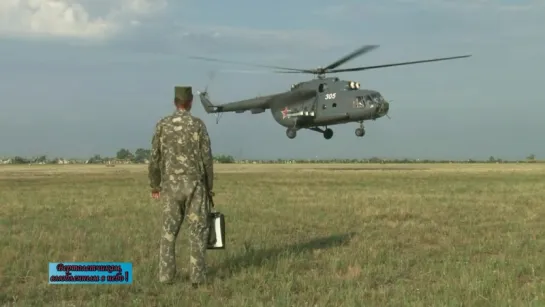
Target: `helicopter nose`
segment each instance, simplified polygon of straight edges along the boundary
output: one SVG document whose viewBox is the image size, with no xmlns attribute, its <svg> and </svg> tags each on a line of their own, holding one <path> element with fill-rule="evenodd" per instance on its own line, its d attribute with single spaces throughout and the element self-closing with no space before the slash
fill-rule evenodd
<svg viewBox="0 0 545 307">
<path fill-rule="evenodd" d="M 382 109 L 385 114 L 387 114 L 389 110 L 389 102 L 385 101 L 383 101 L 382 105 Z"/>
<path fill-rule="evenodd" d="M 378 117 L 382 117 L 386 115 L 388 115 L 387 114 L 389 110 L 389 103 L 385 100 L 383 100 L 377 105 L 377 109 L 376 113 Z"/>
</svg>

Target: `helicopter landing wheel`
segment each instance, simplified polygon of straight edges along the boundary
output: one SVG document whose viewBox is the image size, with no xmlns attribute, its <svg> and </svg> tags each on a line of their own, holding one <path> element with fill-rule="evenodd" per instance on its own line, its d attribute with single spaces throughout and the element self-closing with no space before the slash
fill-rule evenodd
<svg viewBox="0 0 545 307">
<path fill-rule="evenodd" d="M 365 135 L 365 131 L 363 127 L 359 128 L 358 127 L 355 131 L 356 136 L 359 137 L 363 137 Z"/>
<path fill-rule="evenodd" d="M 286 130 L 286 134 L 288 138 L 292 139 L 296 137 L 297 131 L 295 129 L 289 128 Z"/>
<path fill-rule="evenodd" d="M 331 139 L 333 135 L 333 131 L 332 130 L 328 128 L 329 129 L 326 129 L 323 133 L 324 138 L 328 140 L 329 139 Z"/>
</svg>

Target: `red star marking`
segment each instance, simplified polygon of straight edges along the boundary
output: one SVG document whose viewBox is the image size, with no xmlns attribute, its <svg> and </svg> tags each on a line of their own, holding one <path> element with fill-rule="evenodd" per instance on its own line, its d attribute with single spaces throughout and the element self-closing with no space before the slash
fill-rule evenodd
<svg viewBox="0 0 545 307">
<path fill-rule="evenodd" d="M 284 119 L 287 117 L 288 112 L 288 108 L 286 106 L 281 112 L 283 116 L 283 120 Z"/>
</svg>

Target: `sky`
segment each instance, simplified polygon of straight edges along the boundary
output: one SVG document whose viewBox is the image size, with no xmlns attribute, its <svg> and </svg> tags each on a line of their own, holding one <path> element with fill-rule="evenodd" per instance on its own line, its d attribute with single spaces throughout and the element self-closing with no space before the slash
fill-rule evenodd
<svg viewBox="0 0 545 307">
<path fill-rule="evenodd" d="M 356 123 L 333 126 L 334 136 L 328 141 L 315 131 L 301 130 L 295 139 L 287 139 L 284 128 L 275 122 L 270 112 L 258 114 L 223 114 L 218 125 L 214 115 L 205 113 L 197 97 L 191 113 L 205 121 L 210 135 L 214 154 L 229 154 L 238 158 L 265 159 L 288 158 L 365 158 L 374 157 L 436 159 L 487 159 L 490 155 L 505 159 L 523 159 L 530 154 L 545 158 L 545 107 L 542 90 L 545 85 L 545 1 L 431 0 L 336 0 L 261 1 L 239 0 L 224 1 L 164 0 L 1 0 L 0 6 L 0 156 L 34 156 L 89 157 L 95 154 L 113 156 L 119 148 L 149 148 L 156 121 L 173 111 L 172 99 L 175 85 L 191 85 L 195 93 L 209 84 L 209 96 L 214 103 L 223 103 L 288 90 L 291 84 L 311 79 L 312 75 L 275 74 L 245 66 L 196 61 L 188 57 L 193 55 L 298 68 L 314 68 L 327 65 L 362 45 L 375 43 L 380 48 L 344 64 L 340 68 L 470 54 L 470 58 L 449 61 L 338 74 L 339 78 L 361 82 L 361 87 L 379 91 L 390 102 L 390 117 L 365 123 L 366 135 L 362 139 L 355 136 Z M 212 70 L 216 76 L 210 81 Z"/>
</svg>

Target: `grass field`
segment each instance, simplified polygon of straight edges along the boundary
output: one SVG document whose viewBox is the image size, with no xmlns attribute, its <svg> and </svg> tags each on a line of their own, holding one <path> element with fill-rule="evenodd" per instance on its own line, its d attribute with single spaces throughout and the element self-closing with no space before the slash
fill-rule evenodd
<svg viewBox="0 0 545 307">
<path fill-rule="evenodd" d="M 545 164 L 429 165 L 366 165 L 216 165 L 216 208 L 226 214 L 228 247 L 223 251 L 208 251 L 211 285 L 194 291 L 184 279 L 188 273 L 183 271 L 176 284 L 168 286 L 160 285 L 157 278 L 161 205 L 149 197 L 145 166 L 0 166 L 1 252 L 0 306 L 378 306 L 545 306 Z M 128 261 L 134 264 L 134 281 L 132 285 L 48 285 L 48 261 Z M 184 269 L 188 264 L 187 229 L 185 224 L 178 242 L 178 267 Z"/>
</svg>

